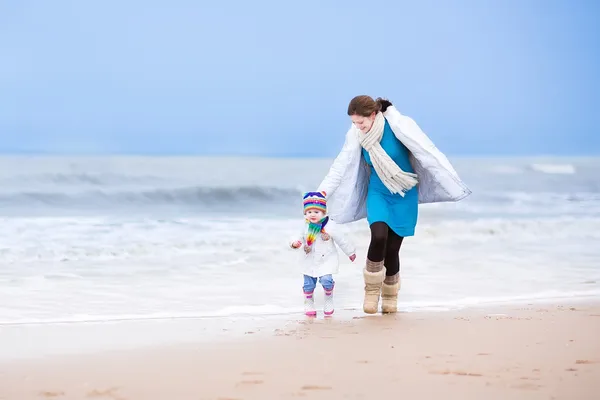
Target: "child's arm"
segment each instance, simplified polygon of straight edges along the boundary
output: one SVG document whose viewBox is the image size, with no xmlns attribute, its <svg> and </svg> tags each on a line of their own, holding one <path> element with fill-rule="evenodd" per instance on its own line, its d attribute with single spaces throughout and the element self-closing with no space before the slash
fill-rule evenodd
<svg viewBox="0 0 600 400">
<path fill-rule="evenodd" d="M 305 230 L 302 230 L 300 233 L 292 237 L 290 241 L 289 242 L 290 247 L 296 249 L 301 247 L 303 242 L 304 242 L 304 234 Z"/>
<path fill-rule="evenodd" d="M 328 232 L 331 237 L 334 241 L 349 258 L 353 261 L 356 257 L 356 249 L 355 245 L 352 241 L 344 231 L 339 225 L 331 226 Z"/>
</svg>

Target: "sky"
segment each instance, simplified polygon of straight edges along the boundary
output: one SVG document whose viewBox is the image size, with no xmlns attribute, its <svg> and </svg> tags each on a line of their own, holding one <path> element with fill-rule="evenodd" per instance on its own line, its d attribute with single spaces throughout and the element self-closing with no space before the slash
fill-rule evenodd
<svg viewBox="0 0 600 400">
<path fill-rule="evenodd" d="M 519 155 L 599 155 L 600 147 L 600 2 L 589 0 L 463 0 L 378 1 L 372 3 L 350 0 L 261 1 L 137 0 L 1 0 L 0 11 L 0 153 L 113 154 L 300 156 L 330 157 L 338 153 L 351 122 L 346 114 L 349 99 L 360 94 L 389 98 L 401 112 L 413 118 L 444 153 L 453 155 L 496 156 Z"/>
</svg>

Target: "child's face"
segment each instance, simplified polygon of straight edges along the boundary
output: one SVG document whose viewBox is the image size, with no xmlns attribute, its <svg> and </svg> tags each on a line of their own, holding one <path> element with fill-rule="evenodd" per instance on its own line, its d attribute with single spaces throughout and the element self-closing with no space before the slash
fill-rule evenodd
<svg viewBox="0 0 600 400">
<path fill-rule="evenodd" d="M 309 209 L 305 214 L 306 218 L 311 222 L 315 223 L 319 221 L 324 218 L 325 214 L 322 211 L 314 209 Z"/>
</svg>

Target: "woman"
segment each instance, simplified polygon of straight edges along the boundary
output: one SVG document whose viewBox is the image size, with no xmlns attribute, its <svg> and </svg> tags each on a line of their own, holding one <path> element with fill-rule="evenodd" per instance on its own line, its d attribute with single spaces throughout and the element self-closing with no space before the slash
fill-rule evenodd
<svg viewBox="0 0 600 400">
<path fill-rule="evenodd" d="M 373 314 L 377 312 L 381 295 L 383 313 L 393 313 L 397 311 L 397 298 L 400 287 L 399 265 L 399 253 L 404 237 L 413 236 L 418 214 L 418 204 L 461 200 L 472 192 L 461 180 L 449 161 L 435 146 L 412 119 L 399 113 L 390 102 L 380 98 L 376 100 L 364 95 L 353 98 L 347 109 L 352 122 L 342 149 L 318 189 L 327 194 L 330 219 L 340 223 L 353 222 L 366 217 L 372 233 L 363 274 L 365 286 L 363 309 L 365 313 Z"/>
</svg>

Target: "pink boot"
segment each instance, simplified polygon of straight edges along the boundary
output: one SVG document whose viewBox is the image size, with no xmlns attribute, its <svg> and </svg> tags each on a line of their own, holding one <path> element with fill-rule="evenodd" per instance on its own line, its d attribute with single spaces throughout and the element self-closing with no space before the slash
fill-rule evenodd
<svg viewBox="0 0 600 400">
<path fill-rule="evenodd" d="M 334 312 L 333 292 L 333 288 L 330 290 L 324 290 L 324 315 L 327 316 L 331 316 Z"/>
<path fill-rule="evenodd" d="M 304 305 L 305 315 L 310 316 L 316 316 L 316 311 L 314 303 L 313 292 L 304 292 Z"/>
</svg>

